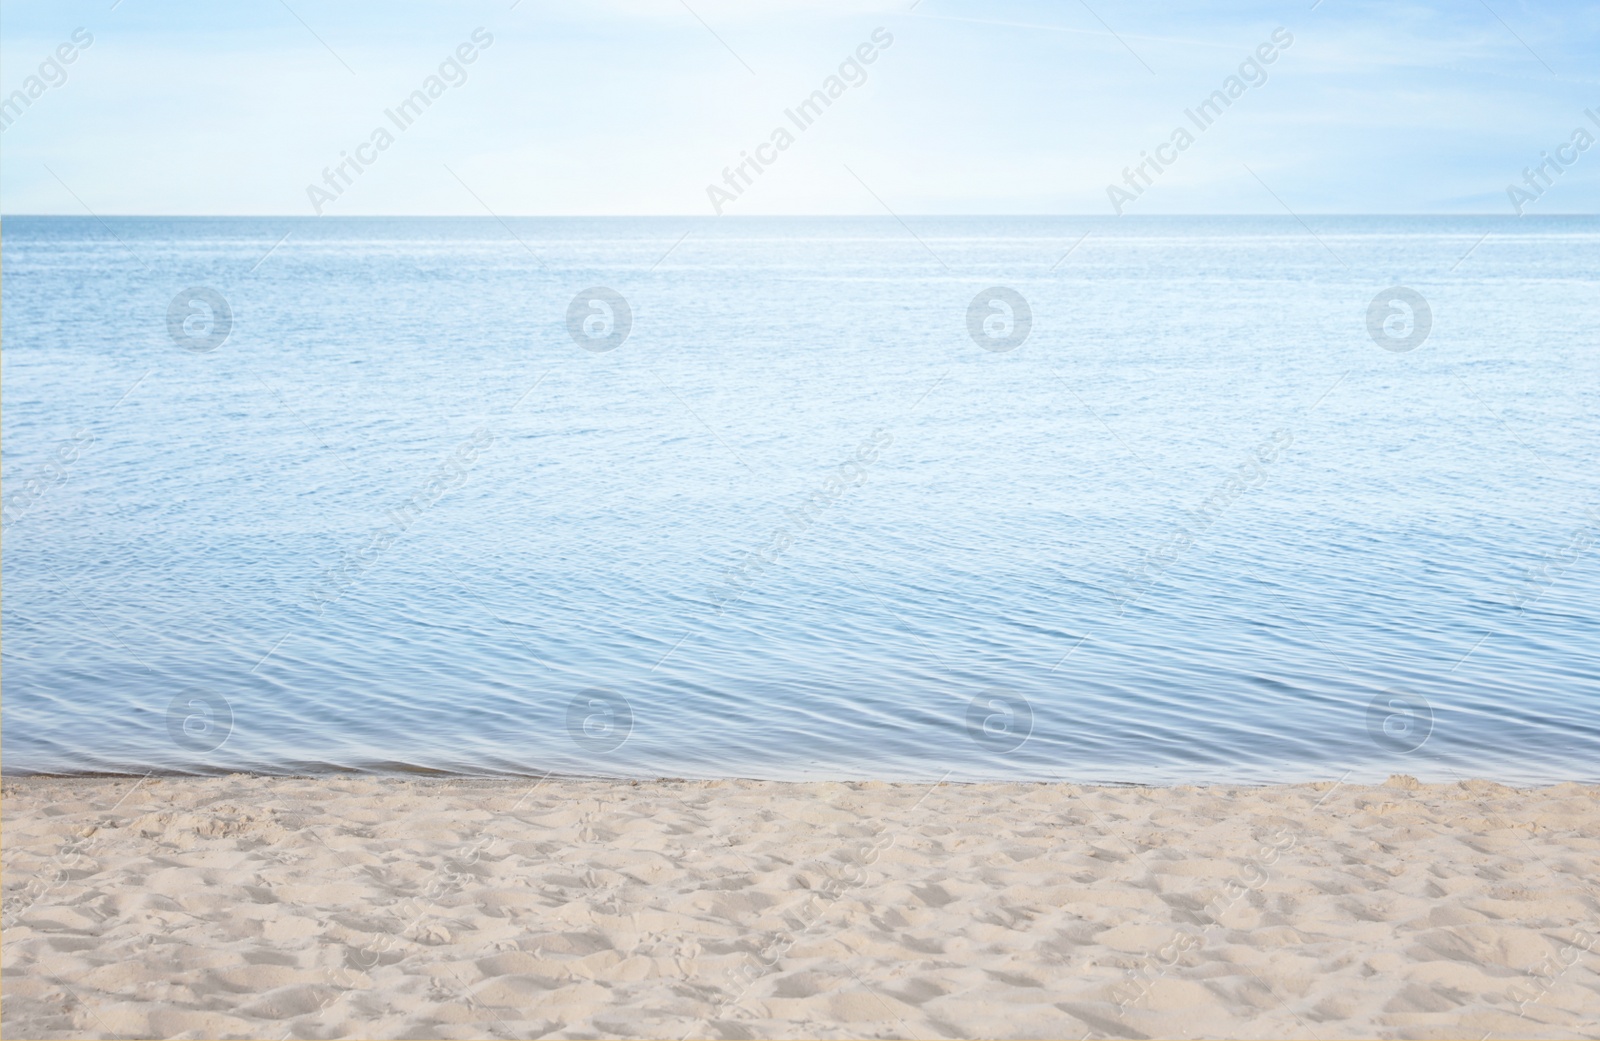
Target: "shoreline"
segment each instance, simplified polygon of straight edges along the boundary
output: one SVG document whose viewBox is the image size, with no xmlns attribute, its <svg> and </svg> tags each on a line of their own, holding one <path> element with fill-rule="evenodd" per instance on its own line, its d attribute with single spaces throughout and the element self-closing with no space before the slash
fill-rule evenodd
<svg viewBox="0 0 1600 1041">
<path fill-rule="evenodd" d="M 3 777 L 6 1036 L 49 1037 L 918 1036 L 1594 1037 L 1600 1002 L 1600 785 L 1569 782 L 1522 789 L 1490 781 L 1187 786 L 1091 785 L 1045 782 L 801 782 L 339 775 L 234 776 Z"/>
<path fill-rule="evenodd" d="M 386 769 L 351 768 L 308 770 L 281 773 L 246 769 L 196 773 L 158 770 L 89 772 L 0 771 L 0 784 L 35 782 L 110 782 L 155 779 L 170 781 L 204 781 L 234 778 L 268 781 L 324 781 L 351 780 L 479 783 L 483 784 L 556 783 L 673 784 L 853 785 L 922 786 L 941 784 L 969 787 L 991 785 L 1048 786 L 1119 789 L 1190 790 L 1290 788 L 1324 784 L 1379 787 L 1396 777 L 1409 778 L 1429 787 L 1482 782 L 1520 791 L 1535 791 L 1563 785 L 1600 786 L 1600 776 L 1525 777 L 1468 777 L 1450 769 L 1396 775 L 1391 767 L 1347 771 L 1343 777 L 1311 776 L 1287 779 L 1171 779 L 1138 781 L 1109 778 L 1017 778 L 930 776 L 919 778 L 855 776 L 803 777 L 797 778 L 736 775 L 595 774 L 577 773 L 470 773 L 419 767 Z"/>
</svg>

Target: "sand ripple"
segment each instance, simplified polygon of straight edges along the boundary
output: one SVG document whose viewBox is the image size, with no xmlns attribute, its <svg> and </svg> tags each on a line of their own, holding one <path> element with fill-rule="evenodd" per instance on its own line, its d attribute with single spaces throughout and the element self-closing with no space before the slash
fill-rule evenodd
<svg viewBox="0 0 1600 1041">
<path fill-rule="evenodd" d="M 4 1025 L 6 1037 L 1072 1037 L 1600 1037 L 1600 787 L 1571 784 L 1520 791 L 1481 781 L 1431 786 L 1396 777 L 1383 787 L 1323 784 L 1258 788 L 1086 788 L 1067 785 L 576 781 L 472 782 L 234 777 L 143 781 L 22 779 L 5 782 Z"/>
</svg>

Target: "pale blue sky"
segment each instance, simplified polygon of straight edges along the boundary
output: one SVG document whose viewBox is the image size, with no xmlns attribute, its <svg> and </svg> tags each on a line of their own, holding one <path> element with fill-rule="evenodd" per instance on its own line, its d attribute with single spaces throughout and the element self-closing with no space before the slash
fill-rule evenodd
<svg viewBox="0 0 1600 1041">
<path fill-rule="evenodd" d="M 313 215 L 307 187 L 387 121 L 383 113 L 414 90 L 479 26 L 494 40 L 436 102 L 331 203 L 327 214 L 631 214 L 713 214 L 706 187 L 761 142 L 879 26 L 894 38 L 841 96 L 726 209 L 727 214 L 882 213 L 875 195 L 899 213 L 1112 213 L 1106 187 L 1189 120 L 1185 116 L 1280 26 L 1294 39 L 1247 91 L 1127 208 L 1128 213 L 1282 213 L 1277 200 L 1301 213 L 1513 213 L 1506 186 L 1584 127 L 1600 139 L 1600 63 L 1600 6 L 1590 2 L 1303 0 L 1227 4 L 930 0 L 894 4 L 622 0 L 576 5 L 537 0 L 452 3 L 243 0 L 230 4 L 15 0 L 0 5 L 0 88 L 8 98 L 80 27 L 94 38 L 0 135 L 0 212 L 28 213 Z M 1577 156 L 1528 213 L 1594 213 L 1600 210 L 1600 144 Z"/>
</svg>

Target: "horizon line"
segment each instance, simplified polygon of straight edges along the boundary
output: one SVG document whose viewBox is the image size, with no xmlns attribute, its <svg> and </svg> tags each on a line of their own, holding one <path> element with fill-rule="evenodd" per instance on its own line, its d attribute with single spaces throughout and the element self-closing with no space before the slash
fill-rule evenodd
<svg viewBox="0 0 1600 1041">
<path fill-rule="evenodd" d="M 712 221 L 743 221 L 765 219 L 860 219 L 1023 218 L 1131 220 L 1135 221 L 1170 218 L 1244 218 L 1277 217 L 1291 220 L 1304 217 L 1436 217 L 1440 218 L 1475 217 L 1514 220 L 1586 217 L 1600 217 L 1600 213 L 1565 212 L 1517 214 L 1465 211 L 1423 212 L 1301 212 L 1290 214 L 1275 212 L 1216 213 L 1203 212 L 1126 214 L 1080 213 L 907 213 L 898 215 L 849 213 L 800 214 L 732 214 L 724 215 L 647 213 L 629 214 L 605 213 L 579 214 L 356 214 L 320 215 L 260 213 L 215 213 L 193 214 L 145 213 L 90 214 L 72 213 L 0 213 L 0 220 L 11 218 L 126 219 L 267 219 L 317 221 L 423 219 L 477 220 L 528 219 L 688 219 Z"/>
</svg>

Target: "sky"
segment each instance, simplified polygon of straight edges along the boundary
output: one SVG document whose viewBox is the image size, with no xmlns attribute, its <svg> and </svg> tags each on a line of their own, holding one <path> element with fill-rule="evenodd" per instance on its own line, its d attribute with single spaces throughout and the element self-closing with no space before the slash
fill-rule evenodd
<svg viewBox="0 0 1600 1041">
<path fill-rule="evenodd" d="M 1600 213 L 1600 143 L 1581 152 L 1572 142 L 1581 127 L 1600 142 L 1600 4 L 1578 0 L 1296 0 L 1270 3 L 912 0 L 891 4 L 723 0 L 596 0 L 592 3 L 239 0 L 225 4 L 134 0 L 14 0 L 0 4 L 0 92 L 23 94 L 0 121 L 0 214 L 523 215 L 989 214 L 1512 213 Z M 1250 84 L 1203 130 L 1187 115 L 1266 44 L 1273 60 L 1245 69 Z M 1537 197 L 1514 203 L 1507 189 L 1563 145 L 1572 159 Z M 402 130 L 384 114 L 433 77 L 440 95 Z M 833 76 L 839 95 L 803 130 L 785 115 Z M 331 170 L 360 145 L 371 163 Z M 733 171 L 752 151 L 773 161 Z M 394 138 L 381 151 L 370 143 L 380 126 Z M 1153 152 L 1172 161 L 1131 171 Z M 1180 127 L 1194 139 L 1180 151 L 1172 140 Z M 768 147 L 780 127 L 794 140 Z"/>
</svg>

